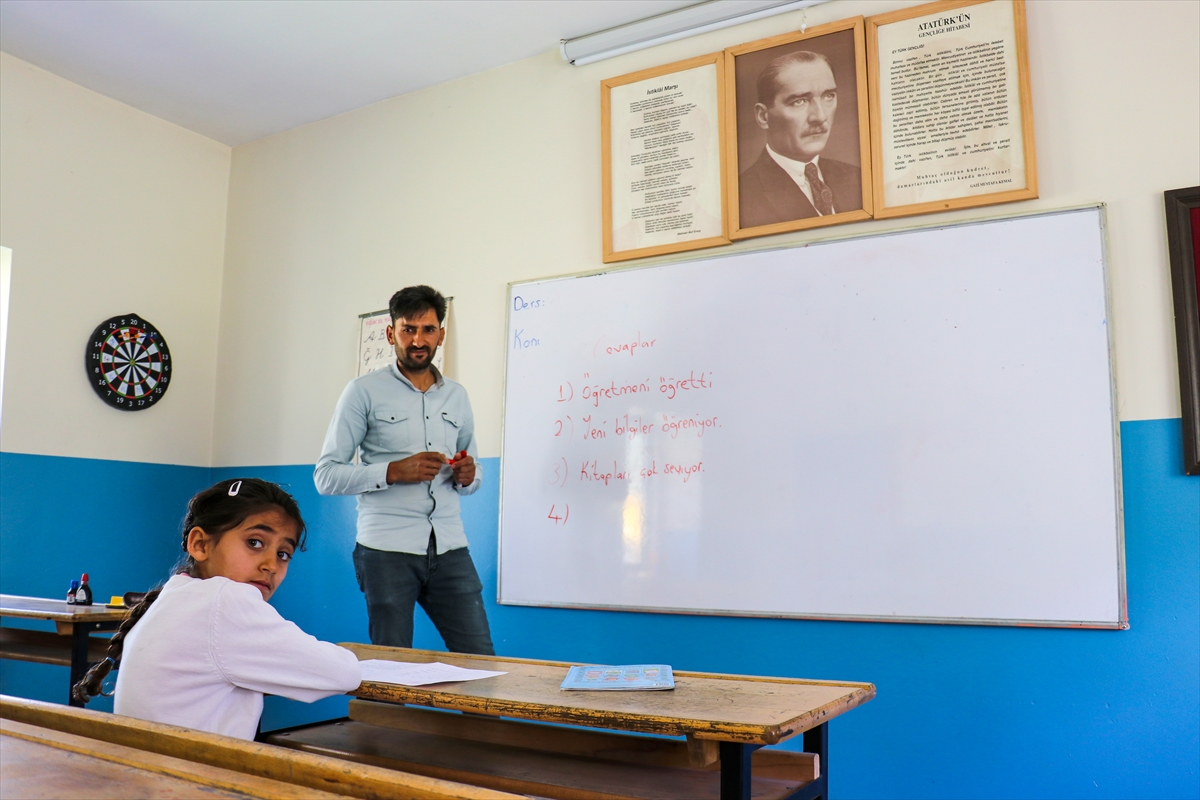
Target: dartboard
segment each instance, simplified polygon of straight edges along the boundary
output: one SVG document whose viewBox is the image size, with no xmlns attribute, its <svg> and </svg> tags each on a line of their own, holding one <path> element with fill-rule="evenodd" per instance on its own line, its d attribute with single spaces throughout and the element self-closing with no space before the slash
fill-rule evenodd
<svg viewBox="0 0 1200 800">
<path fill-rule="evenodd" d="M 171 372 L 170 354 L 166 342 L 156 328 L 137 314 L 129 314 L 110 318 L 97 327 L 89 340 L 85 356 L 86 371 L 93 388 L 101 399 L 113 407 L 128 411 L 136 411 L 148 408 L 161 400 L 169 385 Z"/>
</svg>

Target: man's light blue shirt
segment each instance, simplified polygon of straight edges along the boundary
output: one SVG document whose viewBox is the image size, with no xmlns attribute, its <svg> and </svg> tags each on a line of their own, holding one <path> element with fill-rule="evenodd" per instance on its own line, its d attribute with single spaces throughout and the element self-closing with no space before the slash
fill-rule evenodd
<svg viewBox="0 0 1200 800">
<path fill-rule="evenodd" d="M 341 394 L 314 472 L 315 485 L 321 495 L 358 495 L 357 542 L 373 549 L 422 555 L 427 551 L 430 530 L 435 530 L 438 553 L 468 546 L 461 519 L 459 496 L 472 494 L 481 486 L 482 472 L 477 463 L 474 482 L 464 488 L 455 484 L 451 468 L 446 464 L 431 482 L 386 484 L 387 464 L 422 452 L 435 451 L 450 457 L 463 450 L 477 460 L 472 409 L 465 388 L 434 370 L 435 382 L 425 393 L 415 388 L 395 364 L 351 381 Z M 352 463 L 357 449 L 361 464 Z"/>
</svg>

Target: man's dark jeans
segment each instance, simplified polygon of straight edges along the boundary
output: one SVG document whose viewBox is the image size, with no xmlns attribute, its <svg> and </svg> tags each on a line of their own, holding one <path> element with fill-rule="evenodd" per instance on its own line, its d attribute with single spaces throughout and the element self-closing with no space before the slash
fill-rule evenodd
<svg viewBox="0 0 1200 800">
<path fill-rule="evenodd" d="M 449 550 L 439 556 L 436 552 L 436 540 L 431 532 L 427 553 L 422 555 L 376 550 L 356 543 L 353 557 L 358 583 L 367 601 L 370 639 L 375 645 L 412 648 L 414 604 L 419 602 L 440 633 L 449 651 L 495 655 L 482 598 L 482 585 L 467 548 Z"/>
</svg>

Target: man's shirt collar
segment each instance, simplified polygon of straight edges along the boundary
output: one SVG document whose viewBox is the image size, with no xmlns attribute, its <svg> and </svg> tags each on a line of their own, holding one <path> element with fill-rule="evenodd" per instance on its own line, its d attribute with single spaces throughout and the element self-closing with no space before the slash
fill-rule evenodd
<svg viewBox="0 0 1200 800">
<path fill-rule="evenodd" d="M 390 365 L 390 369 L 393 375 L 414 390 L 420 392 L 404 374 L 400 370 L 397 361 L 393 360 Z M 442 375 L 436 366 L 430 365 L 430 369 L 433 373 L 435 379 L 434 383 L 429 390 L 443 387 L 445 382 Z"/>
<path fill-rule="evenodd" d="M 807 162 L 800 161 L 789 158 L 780 154 L 775 151 L 767 143 L 766 148 L 772 158 L 783 168 L 791 173 L 795 173 L 803 177 L 805 168 Z M 818 171 L 820 170 L 819 161 L 820 156 L 819 154 L 810 161 L 818 166 Z"/>
</svg>

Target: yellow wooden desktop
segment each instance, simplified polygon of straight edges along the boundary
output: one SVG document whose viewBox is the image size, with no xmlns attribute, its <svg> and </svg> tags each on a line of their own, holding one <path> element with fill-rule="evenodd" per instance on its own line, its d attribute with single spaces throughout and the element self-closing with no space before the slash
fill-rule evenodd
<svg viewBox="0 0 1200 800">
<path fill-rule="evenodd" d="M 508 674 L 482 680 L 420 687 L 364 682 L 351 703 L 349 718 L 264 733 L 261 740 L 301 750 L 500 790 L 553 798 L 625 798 L 761 800 L 828 798 L 828 721 L 875 696 L 873 684 L 675 672 L 676 688 L 670 691 L 610 692 L 560 691 L 569 663 L 469 655 L 344 643 L 361 658 L 419 662 L 439 661 L 467 668 L 504 671 Z M 759 748 L 802 735 L 804 752 Z"/>
</svg>

